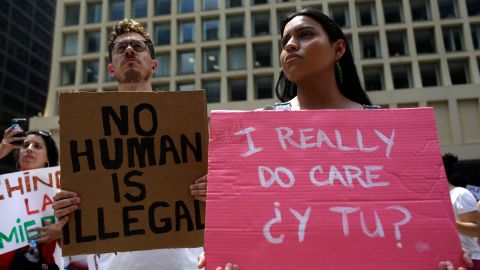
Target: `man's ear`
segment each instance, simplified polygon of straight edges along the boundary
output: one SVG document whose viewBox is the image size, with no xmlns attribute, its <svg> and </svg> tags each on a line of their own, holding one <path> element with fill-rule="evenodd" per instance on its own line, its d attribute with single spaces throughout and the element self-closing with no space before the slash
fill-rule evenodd
<svg viewBox="0 0 480 270">
<path fill-rule="evenodd" d="M 109 63 L 107 69 L 110 76 L 115 77 L 115 72 L 111 63 Z"/>
<path fill-rule="evenodd" d="M 158 63 L 156 59 L 153 59 L 151 62 L 151 67 L 152 73 L 155 73 L 158 67 Z"/>
<path fill-rule="evenodd" d="M 346 44 L 345 40 L 341 39 L 336 40 L 334 46 L 335 48 L 336 60 L 339 60 L 344 54 L 346 50 Z"/>
</svg>

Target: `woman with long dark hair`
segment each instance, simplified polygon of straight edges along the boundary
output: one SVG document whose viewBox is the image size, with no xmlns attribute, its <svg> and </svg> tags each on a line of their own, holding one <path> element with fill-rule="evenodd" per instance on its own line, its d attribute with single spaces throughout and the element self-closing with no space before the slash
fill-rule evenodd
<svg viewBox="0 0 480 270">
<path fill-rule="evenodd" d="M 58 150 L 55 142 L 48 131 L 34 130 L 26 132 L 24 136 L 16 137 L 14 135 L 24 132 L 13 130 L 11 127 L 4 131 L 4 136 L 0 144 L 0 159 L 13 151 L 19 151 L 16 153 L 17 161 L 17 167 L 19 171 L 23 171 L 48 167 L 58 165 Z M 49 269 L 58 269 L 58 266 L 55 265 L 54 256 L 56 245 L 56 240 L 61 237 L 61 230 L 62 224 L 57 223 L 31 229 L 29 232 L 38 232 L 31 239 L 35 240 L 38 245 L 43 261 L 49 265 Z M 24 266 L 23 260 L 24 254 L 29 248 L 25 247 L 0 255 L 0 270 L 17 269 L 20 267 L 29 267 L 31 270 L 30 266 Z M 20 145 L 16 145 L 15 142 L 20 142 Z"/>
</svg>

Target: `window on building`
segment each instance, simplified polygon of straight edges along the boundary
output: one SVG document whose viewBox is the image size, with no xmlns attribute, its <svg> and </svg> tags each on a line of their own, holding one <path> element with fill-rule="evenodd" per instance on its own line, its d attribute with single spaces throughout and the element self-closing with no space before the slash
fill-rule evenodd
<svg viewBox="0 0 480 270">
<path fill-rule="evenodd" d="M 253 55 L 254 59 L 253 60 L 254 66 L 255 68 L 262 67 L 271 67 L 272 65 L 272 47 L 270 43 L 266 44 L 254 44 L 253 47 Z"/>
<path fill-rule="evenodd" d="M 479 16 L 480 14 L 480 0 L 468 0 L 466 1 L 468 13 L 469 16 Z"/>
<path fill-rule="evenodd" d="M 110 9 L 109 7 L 110 14 L 109 18 L 114 21 L 121 20 L 125 17 L 124 14 L 124 0 L 110 0 Z"/>
<path fill-rule="evenodd" d="M 395 23 L 402 22 L 404 21 L 403 10 L 402 4 L 401 1 L 395 0 L 383 0 L 383 2 L 384 18 L 386 23 Z"/>
<path fill-rule="evenodd" d="M 169 90 L 169 83 L 161 83 L 157 84 L 152 84 L 152 87 L 153 91 L 158 92 L 168 92 Z"/>
<path fill-rule="evenodd" d="M 251 4 L 253 5 L 257 5 L 266 4 L 270 1 L 267 0 L 251 0 Z"/>
<path fill-rule="evenodd" d="M 166 83 L 156 83 L 152 84 L 152 90 L 155 92 L 167 92 L 171 91 L 169 90 L 170 85 L 167 81 Z"/>
<path fill-rule="evenodd" d="M 182 21 L 184 22 L 179 22 L 179 26 L 178 27 L 179 31 L 178 40 L 179 43 L 187 43 L 194 42 L 195 40 L 195 25 L 194 21 Z"/>
<path fill-rule="evenodd" d="M 85 48 L 85 52 L 89 53 L 94 52 L 99 52 L 100 48 L 100 31 L 96 31 L 92 32 L 86 32 L 85 35 L 85 43 L 86 41 Z"/>
<path fill-rule="evenodd" d="M 377 34 L 365 34 L 360 36 L 360 40 L 362 53 L 362 57 L 365 58 L 377 58 L 381 56 L 380 52 L 379 39 Z"/>
<path fill-rule="evenodd" d="M 194 12 L 195 6 L 195 0 L 179 0 L 178 3 L 178 13 L 185 13 Z"/>
<path fill-rule="evenodd" d="M 219 38 L 219 27 L 220 23 L 218 18 L 210 18 L 212 19 L 207 19 L 203 20 L 202 25 L 202 30 L 203 34 L 202 39 L 205 41 L 214 40 L 218 40 Z"/>
<path fill-rule="evenodd" d="M 78 25 L 79 23 L 79 13 L 80 5 L 78 4 L 73 4 L 71 5 L 66 5 L 65 8 L 65 26 Z"/>
<path fill-rule="evenodd" d="M 477 57 L 477 66 L 479 73 L 480 76 L 480 57 Z"/>
<path fill-rule="evenodd" d="M 155 45 L 166 45 L 170 44 L 170 34 L 171 36 L 170 24 L 168 23 L 159 23 L 161 24 L 156 24 L 154 27 L 154 35 Z"/>
<path fill-rule="evenodd" d="M 446 27 L 442 28 L 443 37 L 445 49 L 447 52 L 458 51 L 462 51 L 464 48 L 463 43 L 462 30 L 461 26 L 456 26 L 452 27 Z"/>
<path fill-rule="evenodd" d="M 247 99 L 247 91 L 246 78 L 241 78 L 237 79 L 229 79 L 228 81 L 229 101 L 243 101 Z"/>
<path fill-rule="evenodd" d="M 96 23 L 101 22 L 102 14 L 102 3 L 100 2 L 91 2 L 87 3 L 87 23 Z"/>
<path fill-rule="evenodd" d="M 86 83 L 94 83 L 98 82 L 98 78 L 99 64 L 98 60 L 94 60 L 90 61 L 85 61 L 84 63 L 83 82 Z"/>
<path fill-rule="evenodd" d="M 131 7 L 132 17 L 135 18 L 146 17 L 147 15 L 147 0 L 131 0 Z"/>
<path fill-rule="evenodd" d="M 281 29 L 281 25 L 283 18 L 284 18 L 288 15 L 287 14 L 291 12 L 290 10 L 277 10 L 277 33 L 280 33 Z"/>
<path fill-rule="evenodd" d="M 202 10 L 214 10 L 219 8 L 219 0 L 202 0 Z"/>
<path fill-rule="evenodd" d="M 377 23 L 376 11 L 374 2 L 365 2 L 361 3 L 358 3 L 356 7 L 357 15 L 357 24 L 361 26 L 376 25 Z"/>
<path fill-rule="evenodd" d="M 218 48 L 212 48 L 210 49 L 203 49 L 202 54 L 203 67 L 203 71 L 204 73 L 209 72 L 218 72 L 220 69 L 220 49 Z"/>
<path fill-rule="evenodd" d="M 270 34 L 270 17 L 269 13 L 258 13 L 252 15 L 252 25 L 253 29 L 252 30 L 253 35 L 257 36 L 260 35 L 266 35 Z"/>
<path fill-rule="evenodd" d="M 155 15 L 169 15 L 171 12 L 171 0 L 155 0 Z"/>
<path fill-rule="evenodd" d="M 451 82 L 453 85 L 460 84 L 465 84 L 469 83 L 469 74 L 468 61 L 466 60 L 449 60 L 448 63 Z"/>
<path fill-rule="evenodd" d="M 206 93 L 207 103 L 216 103 L 220 102 L 221 86 L 221 84 L 219 80 L 208 80 L 206 81 L 202 81 L 202 88 L 205 89 Z"/>
<path fill-rule="evenodd" d="M 440 16 L 442 18 L 451 18 L 458 17 L 458 6 L 456 0 L 437 0 Z"/>
<path fill-rule="evenodd" d="M 344 3 L 346 4 L 337 4 L 329 6 L 330 14 L 332 19 L 337 22 L 340 26 L 346 28 L 346 27 L 350 27 L 350 19 L 348 7 L 348 3 Z"/>
<path fill-rule="evenodd" d="M 433 29 L 416 29 L 418 30 L 414 30 L 414 35 L 417 53 L 419 54 L 430 53 L 435 53 L 436 51 L 435 38 Z"/>
<path fill-rule="evenodd" d="M 196 90 L 194 82 L 180 82 L 176 84 L 179 91 L 191 91 Z"/>
<path fill-rule="evenodd" d="M 63 50 L 63 55 L 67 56 L 68 55 L 73 55 L 77 54 L 77 49 L 78 35 L 77 33 L 74 33 L 70 34 L 66 34 L 64 35 Z"/>
<path fill-rule="evenodd" d="M 65 63 L 61 64 L 61 85 L 64 86 L 69 85 L 73 85 L 75 82 L 75 78 L 76 64 L 75 62 L 71 62 L 69 63 Z"/>
<path fill-rule="evenodd" d="M 273 76 L 269 75 L 265 76 L 256 76 L 254 79 L 255 95 L 255 99 L 269 99 L 273 98 L 273 88 L 274 90 L 273 81 Z"/>
<path fill-rule="evenodd" d="M 411 8 L 412 18 L 414 21 L 418 21 L 431 20 L 430 0 L 410 0 L 410 4 Z"/>
<path fill-rule="evenodd" d="M 390 56 L 403 56 L 408 55 L 408 48 L 406 35 L 405 31 L 397 31 L 393 32 L 387 32 L 387 37 L 389 53 Z"/>
<path fill-rule="evenodd" d="M 471 31 L 473 44 L 475 49 L 480 49 L 480 25 L 471 25 Z"/>
<path fill-rule="evenodd" d="M 367 91 L 376 91 L 384 89 L 384 83 L 383 68 L 381 67 L 367 67 L 363 68 L 364 77 L 365 89 Z"/>
<path fill-rule="evenodd" d="M 393 65 L 391 68 L 393 83 L 395 89 L 398 89 L 411 88 L 413 84 L 412 82 L 412 78 L 410 65 Z"/>
<path fill-rule="evenodd" d="M 166 53 L 160 53 L 156 55 L 157 65 L 158 63 L 157 69 L 155 75 L 157 77 L 166 77 L 170 76 L 170 53 L 168 52 Z"/>
<path fill-rule="evenodd" d="M 178 56 L 177 60 L 178 66 L 178 74 L 191 74 L 195 73 L 195 53 L 192 51 L 188 51 L 184 52 L 178 52 Z"/>
<path fill-rule="evenodd" d="M 239 70 L 246 69 L 246 51 L 245 46 L 230 46 L 232 47 L 228 47 L 227 51 L 228 59 L 228 69 L 231 70 Z"/>
<path fill-rule="evenodd" d="M 227 7 L 231 8 L 234 7 L 242 7 L 243 5 L 243 0 L 228 0 Z"/>
<path fill-rule="evenodd" d="M 227 19 L 227 34 L 228 38 L 243 37 L 244 37 L 244 17 L 242 16 L 229 16 Z"/>
<path fill-rule="evenodd" d="M 440 75 L 440 71 L 438 63 L 420 63 L 420 70 L 423 88 L 424 87 L 438 86 L 441 84 Z"/>
<path fill-rule="evenodd" d="M 105 68 L 103 70 L 105 71 L 105 75 L 104 80 L 106 82 L 111 82 L 116 80 L 116 78 L 115 77 L 110 75 L 108 71 L 109 60 L 108 57 L 105 60 Z"/>
</svg>

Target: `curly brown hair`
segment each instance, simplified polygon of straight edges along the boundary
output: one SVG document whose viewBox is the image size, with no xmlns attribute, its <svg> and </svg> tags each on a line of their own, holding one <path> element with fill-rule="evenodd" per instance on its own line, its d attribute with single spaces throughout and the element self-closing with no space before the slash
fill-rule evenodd
<svg viewBox="0 0 480 270">
<path fill-rule="evenodd" d="M 131 19 L 126 18 L 118 22 L 113 26 L 112 31 L 109 35 L 108 39 L 109 57 L 109 62 L 112 63 L 112 46 L 115 40 L 121 35 L 128 32 L 134 32 L 139 34 L 143 36 L 147 42 L 147 46 L 152 59 L 155 59 L 154 46 L 149 33 L 145 31 L 141 23 Z"/>
</svg>

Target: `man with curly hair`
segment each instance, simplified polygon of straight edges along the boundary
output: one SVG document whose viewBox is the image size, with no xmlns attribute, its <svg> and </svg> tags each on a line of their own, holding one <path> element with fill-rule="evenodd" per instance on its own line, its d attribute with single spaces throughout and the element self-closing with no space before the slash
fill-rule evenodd
<svg viewBox="0 0 480 270">
<path fill-rule="evenodd" d="M 152 91 L 151 78 L 157 68 L 157 63 L 155 59 L 154 46 L 149 35 L 140 23 L 130 19 L 125 19 L 115 24 L 108 38 L 109 52 L 109 58 L 108 73 L 118 80 L 118 90 L 122 92 L 126 91 L 131 92 Z M 197 269 L 197 257 L 203 252 L 203 248 L 180 248 L 176 249 L 163 249 L 139 251 L 110 253 L 98 255 L 88 255 L 89 269 L 98 270 L 132 270 L 136 269 L 147 270 L 192 270 Z M 57 218 L 61 220 L 67 218 L 69 214 L 79 208 L 80 198 L 77 194 L 64 190 L 55 195 L 53 207 Z M 200 193 L 206 192 L 206 184 L 205 187 Z"/>
</svg>

